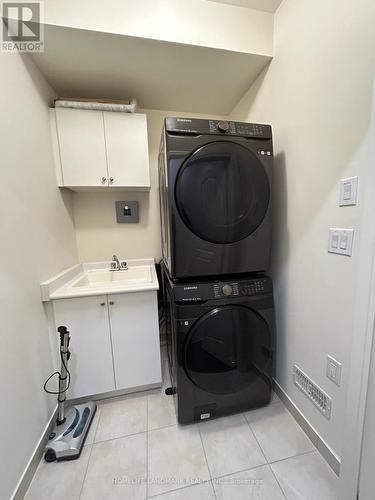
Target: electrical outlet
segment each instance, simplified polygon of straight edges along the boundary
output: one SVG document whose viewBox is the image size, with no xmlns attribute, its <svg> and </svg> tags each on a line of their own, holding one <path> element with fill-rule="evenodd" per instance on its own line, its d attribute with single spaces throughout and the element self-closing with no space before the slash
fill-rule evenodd
<svg viewBox="0 0 375 500">
<path fill-rule="evenodd" d="M 337 386 L 341 386 L 341 380 L 342 364 L 329 355 L 327 357 L 327 377 L 334 382 Z"/>
</svg>

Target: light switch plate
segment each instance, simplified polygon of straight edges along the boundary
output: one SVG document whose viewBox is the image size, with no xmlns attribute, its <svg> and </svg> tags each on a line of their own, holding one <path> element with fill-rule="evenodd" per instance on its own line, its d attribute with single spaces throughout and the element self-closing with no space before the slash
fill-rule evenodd
<svg viewBox="0 0 375 500">
<path fill-rule="evenodd" d="M 348 229 L 330 228 L 329 233 L 328 252 L 337 254 L 341 255 L 352 256 L 353 243 L 354 235 L 354 229 Z"/>
<path fill-rule="evenodd" d="M 344 179 L 340 180 L 340 195 L 339 206 L 351 206 L 357 204 L 358 184 L 358 176 Z"/>
<path fill-rule="evenodd" d="M 342 364 L 333 358 L 332 356 L 328 355 L 327 358 L 327 369 L 326 373 L 328 378 L 333 381 L 336 385 L 340 386 L 341 384 L 341 380 Z"/>
</svg>

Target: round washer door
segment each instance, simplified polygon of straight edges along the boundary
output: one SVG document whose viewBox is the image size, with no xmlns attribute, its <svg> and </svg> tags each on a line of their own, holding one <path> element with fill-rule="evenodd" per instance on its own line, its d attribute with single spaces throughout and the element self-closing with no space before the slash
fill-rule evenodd
<svg viewBox="0 0 375 500">
<path fill-rule="evenodd" d="M 188 377 L 198 387 L 207 392 L 215 394 L 227 394 L 234 393 L 243 389 L 259 377 L 267 377 L 266 369 L 269 364 L 270 354 L 270 334 L 268 326 L 264 319 L 257 313 L 251 309 L 238 305 L 230 305 L 216 308 L 203 315 L 192 327 L 185 341 L 183 355 L 184 367 Z"/>
<path fill-rule="evenodd" d="M 254 153 L 242 145 L 228 141 L 219 141 L 204 145 L 191 154 L 181 167 L 176 180 L 175 191 L 175 200 L 180 215 L 186 226 L 197 236 L 206 241 L 219 244 L 225 244 L 237 242 L 247 237 L 257 229 L 265 217 L 268 208 L 270 197 L 270 186 L 263 166 Z"/>
</svg>

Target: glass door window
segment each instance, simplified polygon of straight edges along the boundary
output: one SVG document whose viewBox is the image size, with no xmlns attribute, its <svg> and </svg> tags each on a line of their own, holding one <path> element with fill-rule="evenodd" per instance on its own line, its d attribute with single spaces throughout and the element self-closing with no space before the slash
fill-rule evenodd
<svg viewBox="0 0 375 500">
<path fill-rule="evenodd" d="M 256 378 L 261 377 L 271 384 L 267 372 L 272 354 L 270 348 L 270 332 L 267 324 L 259 314 L 249 308 L 237 305 L 239 306 L 223 306 L 212 310 L 201 317 L 193 326 L 187 337 L 184 347 L 184 364 L 186 373 L 194 384 L 205 391 L 217 394 L 227 394 L 239 391 L 252 383 Z"/>
<path fill-rule="evenodd" d="M 264 218 L 268 208 L 270 196 L 270 186 L 263 166 L 254 153 L 238 143 L 227 142 L 213 142 L 198 148 L 182 165 L 177 177 L 175 189 L 175 196 L 176 204 L 182 219 L 192 232 L 202 239 L 213 243 L 226 244 L 236 242 L 245 238 L 255 231 Z"/>
</svg>

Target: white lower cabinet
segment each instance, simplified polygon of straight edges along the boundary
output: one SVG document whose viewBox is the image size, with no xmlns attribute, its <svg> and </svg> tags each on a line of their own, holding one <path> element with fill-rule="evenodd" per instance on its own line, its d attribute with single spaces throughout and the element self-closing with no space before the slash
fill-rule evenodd
<svg viewBox="0 0 375 500">
<path fill-rule="evenodd" d="M 74 398 L 104 393 L 116 390 L 130 390 L 147 386 L 161 384 L 161 371 L 157 301 L 157 295 L 154 291 L 53 300 L 53 304 L 56 328 L 61 325 L 67 326 L 71 336 L 70 347 L 71 355 L 69 366 L 72 378 L 71 385 L 66 397 Z"/>
<path fill-rule="evenodd" d="M 157 319 L 158 315 L 157 304 L 157 296 L 154 291 L 129 294 L 122 294 L 109 296 L 110 312 L 110 318 L 113 352 L 116 388 L 120 389 L 159 383 L 161 379 L 160 349 Z"/>
<path fill-rule="evenodd" d="M 115 390 L 115 385 L 113 369 L 112 351 L 109 322 L 109 315 L 107 303 L 107 296 L 95 296 L 89 297 L 62 299 L 53 302 L 56 329 L 60 326 L 66 326 L 71 334 L 70 347 L 71 355 L 68 366 L 71 376 L 71 384 L 67 395 L 68 399 Z"/>
</svg>

